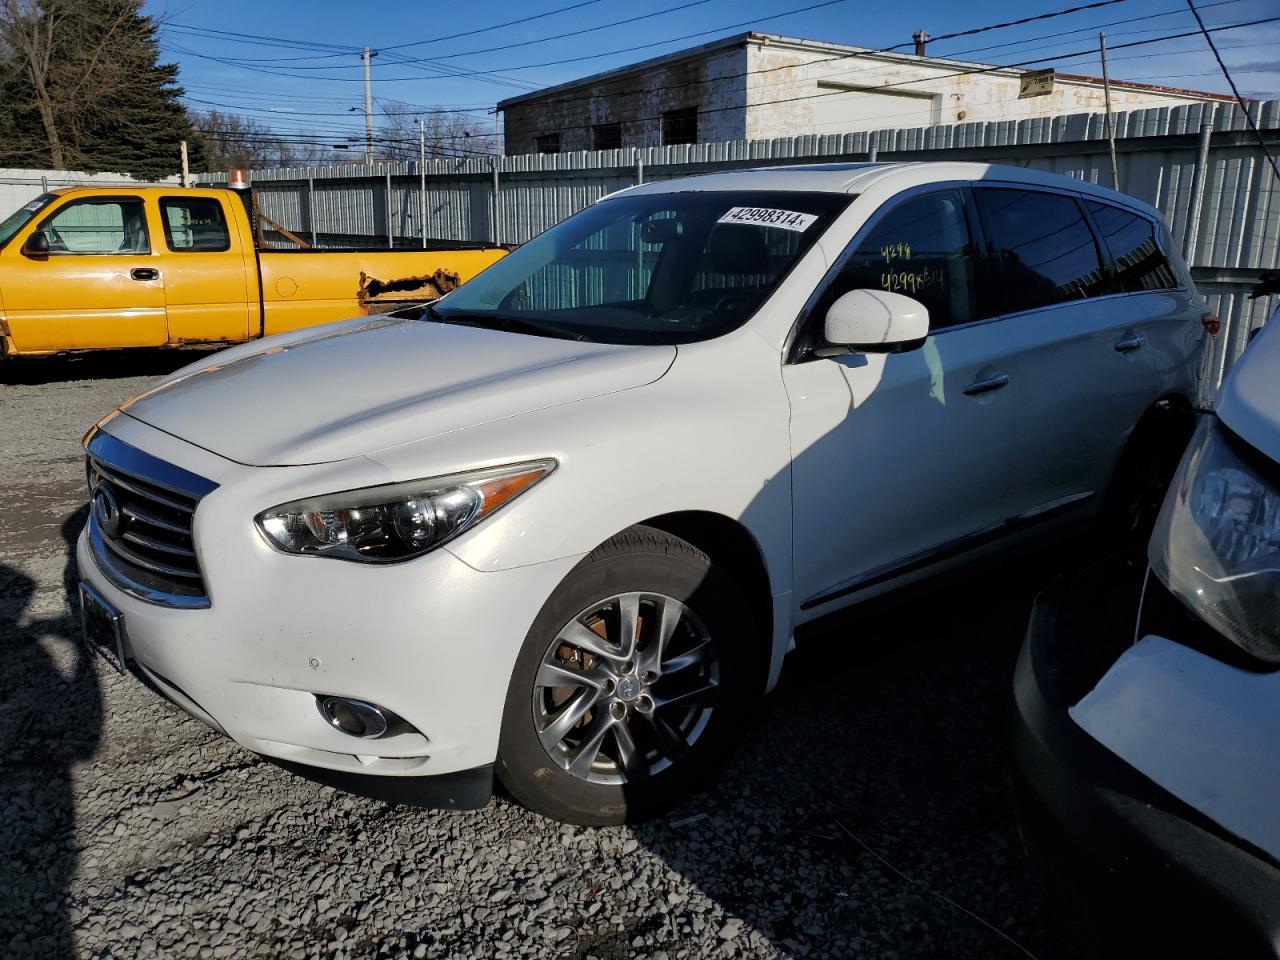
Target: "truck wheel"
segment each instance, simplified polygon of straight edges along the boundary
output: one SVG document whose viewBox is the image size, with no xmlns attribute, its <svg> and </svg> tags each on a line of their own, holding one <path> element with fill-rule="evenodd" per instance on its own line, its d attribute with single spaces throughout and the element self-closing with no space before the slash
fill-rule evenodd
<svg viewBox="0 0 1280 960">
<path fill-rule="evenodd" d="M 501 782 L 516 799 L 536 812 L 571 823 L 599 825 L 634 821 L 674 805 L 704 783 L 741 734 L 749 706 L 764 693 L 764 662 L 747 601 L 735 583 L 703 553 L 683 540 L 640 525 L 610 539 L 582 561 L 557 588 L 536 619 L 518 657 L 507 693 L 496 769 Z"/>
</svg>

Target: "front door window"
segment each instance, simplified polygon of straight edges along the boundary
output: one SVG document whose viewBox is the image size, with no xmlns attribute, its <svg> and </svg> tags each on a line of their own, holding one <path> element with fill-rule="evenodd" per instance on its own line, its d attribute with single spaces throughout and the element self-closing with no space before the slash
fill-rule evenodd
<svg viewBox="0 0 1280 960">
<path fill-rule="evenodd" d="M 38 229 L 48 238 L 50 255 L 92 255 L 147 254 L 151 251 L 143 202 L 137 198 L 102 198 L 69 203 L 42 222 Z"/>
</svg>

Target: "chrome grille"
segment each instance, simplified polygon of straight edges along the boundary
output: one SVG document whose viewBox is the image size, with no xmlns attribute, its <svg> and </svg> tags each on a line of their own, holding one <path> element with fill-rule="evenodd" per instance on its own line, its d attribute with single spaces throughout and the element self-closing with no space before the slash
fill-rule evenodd
<svg viewBox="0 0 1280 960">
<path fill-rule="evenodd" d="M 197 559 L 191 524 L 199 500 L 218 485 L 148 454 L 96 429 L 86 441 L 86 470 L 90 492 L 88 536 L 100 568 L 118 587 L 151 602 L 173 606 L 208 607 L 209 597 Z"/>
</svg>

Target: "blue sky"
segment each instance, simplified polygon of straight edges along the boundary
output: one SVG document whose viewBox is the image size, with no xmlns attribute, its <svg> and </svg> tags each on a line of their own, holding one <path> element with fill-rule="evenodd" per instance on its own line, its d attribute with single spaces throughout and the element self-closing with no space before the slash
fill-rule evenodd
<svg viewBox="0 0 1280 960">
<path fill-rule="evenodd" d="M 307 132 L 336 140 L 362 131 L 362 91 L 359 46 L 386 51 L 373 61 L 374 96 L 380 104 L 392 101 L 457 109 L 478 132 L 493 131 L 492 106 L 503 98 L 749 30 L 879 48 L 907 42 L 919 27 L 936 36 L 1066 8 L 1088 0 L 1007 0 L 963 5 L 951 0 L 921 0 L 911 5 L 845 0 L 505 0 L 467 4 L 394 2 L 219 0 L 148 0 L 146 11 L 162 19 L 162 52 L 179 65 L 191 108 L 243 113 L 282 132 Z M 1226 93 L 1226 85 L 1201 36 L 1123 48 L 1118 45 L 1192 31 L 1196 26 L 1183 0 L 1120 0 L 1101 7 L 1030 24 L 930 44 L 930 54 L 991 63 L 1017 63 L 1046 56 L 1033 66 L 1054 66 L 1061 72 L 1099 74 L 1097 55 L 1069 58 L 1064 55 L 1095 48 L 1099 28 L 1107 32 L 1113 77 Z M 1216 33 L 1214 37 L 1245 96 L 1280 97 L 1280 26 L 1279 22 Z M 1197 0 L 1210 27 L 1280 16 L 1277 0 Z M 553 35 L 589 31 L 555 39 Z"/>
</svg>

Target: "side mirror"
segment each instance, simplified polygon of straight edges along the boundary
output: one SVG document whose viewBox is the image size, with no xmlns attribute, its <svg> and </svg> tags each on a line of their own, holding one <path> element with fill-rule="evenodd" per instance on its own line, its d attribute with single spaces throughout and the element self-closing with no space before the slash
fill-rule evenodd
<svg viewBox="0 0 1280 960">
<path fill-rule="evenodd" d="M 815 351 L 820 356 L 832 356 L 852 352 L 894 353 L 909 351 L 922 346 L 929 333 L 928 310 L 922 303 L 904 295 L 877 290 L 859 289 L 844 294 L 831 305 L 824 321 L 824 337 L 828 345 Z"/>
<path fill-rule="evenodd" d="M 43 258 L 48 257 L 50 250 L 48 237 L 43 231 L 37 230 L 26 241 L 21 252 L 26 256 L 34 258 Z"/>
</svg>

